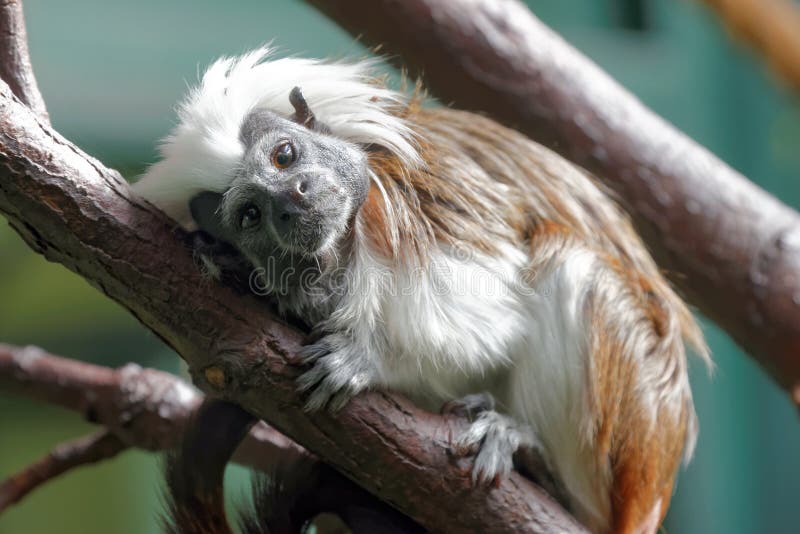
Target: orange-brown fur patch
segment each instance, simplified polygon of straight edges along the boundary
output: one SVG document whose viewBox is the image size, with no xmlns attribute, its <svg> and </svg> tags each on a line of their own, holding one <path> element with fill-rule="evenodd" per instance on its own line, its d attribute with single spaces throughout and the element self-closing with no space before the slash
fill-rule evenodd
<svg viewBox="0 0 800 534">
<path fill-rule="evenodd" d="M 652 420 L 638 391 L 642 379 L 638 367 L 642 361 L 625 354 L 623 333 L 616 330 L 613 325 L 604 324 L 604 315 L 601 310 L 595 310 L 593 317 L 593 341 L 592 345 L 593 375 L 589 378 L 596 388 L 594 396 L 596 413 L 598 420 L 596 436 L 598 463 L 608 462 L 612 473 L 611 501 L 613 522 L 612 532 L 624 534 L 640 533 L 643 522 L 652 521 L 653 508 L 660 502 L 659 522 L 668 508 L 674 476 L 680 464 L 686 436 L 687 406 L 677 407 L 662 404 L 657 407 L 656 420 Z M 650 303 L 641 302 L 642 313 L 648 316 L 651 310 Z M 651 328 L 658 334 L 659 325 L 651 319 Z M 632 278 L 631 283 L 636 284 L 639 280 Z"/>
<path fill-rule="evenodd" d="M 363 225 L 363 231 L 373 247 L 387 257 L 391 257 L 393 254 L 390 229 L 388 225 L 384 201 L 380 191 L 375 184 L 371 184 L 367 197 L 361 209 L 361 218 Z"/>
<path fill-rule="evenodd" d="M 641 293 L 651 293 L 655 297 L 650 312 L 651 319 L 660 326 L 675 321 L 683 336 L 707 360 L 707 354 L 702 335 L 687 307 L 669 286 L 634 230 L 628 218 L 612 200 L 613 194 L 590 175 L 583 173 L 582 181 L 593 184 L 594 194 L 573 179 L 565 179 L 565 174 L 575 173 L 575 167 L 567 168 L 560 158 L 518 133 L 482 116 L 444 108 L 424 109 L 416 102 L 402 114 L 419 136 L 421 157 L 428 163 L 427 171 L 410 173 L 408 185 L 417 193 L 420 215 L 427 217 L 438 239 L 463 240 L 473 244 L 480 250 L 495 251 L 497 241 L 517 242 L 526 238 L 536 221 L 546 219 L 566 226 L 574 237 L 594 250 L 602 251 L 637 278 L 647 280 L 648 288 L 631 289 Z"/>
<path fill-rule="evenodd" d="M 639 366 L 645 354 L 626 354 L 625 335 L 620 326 L 608 321 L 607 304 L 599 295 L 590 294 L 585 304 L 591 319 L 591 363 L 587 384 L 589 412 L 594 421 L 593 430 L 594 462 L 600 470 L 607 468 L 611 474 L 611 487 L 600 491 L 610 491 L 611 519 L 611 533 L 642 534 L 642 528 L 662 519 L 669 505 L 674 477 L 680 463 L 685 441 L 687 419 L 690 415 L 689 399 L 682 407 L 662 405 L 657 408 L 657 422 L 653 422 L 639 393 L 641 377 Z M 644 276 L 628 263 L 607 255 L 602 251 L 596 251 L 597 255 L 628 289 L 628 297 L 641 314 L 645 326 L 660 340 L 665 334 L 668 311 Z M 532 271 L 529 281 L 535 277 L 539 268 L 575 246 L 584 245 L 566 225 L 548 220 L 536 221 L 530 236 Z M 602 531 L 602 526 L 591 524 L 590 518 L 582 518 L 593 530 Z"/>
<path fill-rule="evenodd" d="M 664 384 L 644 386 L 681 388 L 679 381 L 685 377 L 685 362 L 681 336 L 702 348 L 702 336 L 688 309 L 666 282 L 627 218 L 592 177 L 583 174 L 517 132 L 474 114 L 444 109 L 423 109 L 415 103 L 402 114 L 418 135 L 419 154 L 426 164 L 410 169 L 389 152 L 376 147 L 370 154 L 369 164 L 385 189 L 393 214 L 380 207 L 384 196 L 373 186 L 362 212 L 371 244 L 382 250 L 391 250 L 396 257 L 423 258 L 434 246 L 465 246 L 492 256 L 505 243 L 530 251 L 530 273 L 523 273 L 531 283 L 538 271 L 575 245 L 591 250 L 622 286 L 622 296 L 635 315 L 633 321 L 609 322 L 608 302 L 591 293 L 587 304 L 593 322 L 590 372 L 586 386 L 596 468 L 611 475 L 610 501 L 613 532 L 634 533 L 651 516 L 660 499 L 660 516 L 667 510 L 674 476 L 681 458 L 692 410 L 688 390 L 682 406 L 656 399 L 653 407 L 641 396 L 643 362 L 662 366 Z M 632 325 L 650 334 L 635 346 L 636 354 L 624 342 Z"/>
<path fill-rule="evenodd" d="M 477 250 L 490 254 L 497 251 L 499 242 L 519 243 L 530 225 L 518 195 L 506 195 L 498 191 L 496 179 L 500 174 L 491 175 L 491 165 L 470 143 L 471 136 L 454 140 L 436 129 L 437 119 L 433 111 L 412 106 L 406 111 L 407 118 L 417 126 L 420 134 L 418 141 L 419 154 L 426 164 L 416 168 L 409 168 L 390 152 L 377 148 L 369 153 L 369 165 L 380 181 L 391 204 L 395 219 L 396 247 L 404 249 L 392 251 L 397 255 L 416 254 L 423 259 L 434 246 L 467 244 Z M 389 236 L 393 231 L 387 224 Z"/>
</svg>

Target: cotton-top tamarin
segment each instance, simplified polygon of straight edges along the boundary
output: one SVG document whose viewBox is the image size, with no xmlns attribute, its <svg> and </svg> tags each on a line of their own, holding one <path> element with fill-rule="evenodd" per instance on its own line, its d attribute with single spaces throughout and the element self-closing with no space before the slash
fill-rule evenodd
<svg viewBox="0 0 800 534">
<path fill-rule="evenodd" d="M 701 333 L 688 308 L 666 282 L 625 215 L 592 176 L 519 133 L 479 115 L 445 108 L 431 108 L 386 87 L 370 61 L 348 63 L 295 59 L 272 59 L 264 48 L 240 57 L 215 62 L 180 107 L 178 125 L 162 146 L 163 159 L 149 169 L 135 189 L 188 229 L 199 229 L 236 248 L 260 273 L 283 311 L 305 318 L 321 336 L 302 355 L 311 368 L 300 378 L 300 388 L 309 391 L 308 409 L 340 408 L 349 398 L 370 387 L 400 391 L 424 407 L 460 406 L 473 416 L 468 432 L 456 438 L 455 450 L 476 451 L 473 476 L 479 484 L 509 473 L 515 451 L 533 451 L 544 458 L 569 509 L 594 532 L 655 532 L 666 512 L 679 463 L 691 456 L 698 430 L 687 373 L 686 343 L 708 362 L 709 357 Z"/>
</svg>

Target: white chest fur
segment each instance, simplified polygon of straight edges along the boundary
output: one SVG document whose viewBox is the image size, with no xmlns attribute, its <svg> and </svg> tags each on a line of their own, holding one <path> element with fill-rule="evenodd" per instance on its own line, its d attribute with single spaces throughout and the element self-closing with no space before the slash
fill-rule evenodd
<svg viewBox="0 0 800 534">
<path fill-rule="evenodd" d="M 528 286 L 521 278 L 528 260 L 527 255 L 508 244 L 498 257 L 443 251 L 435 255 L 425 267 L 397 268 L 364 246 L 357 254 L 348 281 L 347 295 L 329 321 L 334 327 L 348 331 L 356 343 L 381 360 L 386 385 L 414 396 L 420 395 L 444 401 L 471 392 L 473 385 L 489 389 L 492 381 L 523 360 L 536 359 L 541 372 L 547 375 L 552 367 L 560 369 L 577 355 L 573 340 L 585 337 L 575 310 L 576 288 L 561 281 L 581 276 L 564 266 L 555 274 L 558 278 L 542 277 L 535 287 Z M 532 389 L 538 377 L 530 377 Z"/>
<path fill-rule="evenodd" d="M 603 484 L 585 464 L 582 451 L 586 444 L 580 433 L 584 423 L 588 341 L 582 302 L 598 271 L 594 255 L 578 249 L 537 275 L 533 284 L 522 279 L 529 260 L 526 254 L 508 244 L 499 257 L 491 258 L 477 254 L 464 255 L 448 250 L 435 255 L 426 268 L 397 269 L 364 246 L 356 255 L 346 297 L 330 320 L 330 326 L 347 332 L 360 351 L 375 359 L 384 386 L 404 393 L 431 410 L 438 410 L 442 403 L 471 393 L 491 392 L 498 401 L 498 409 L 531 426 L 546 447 L 552 465 L 557 468 L 569 492 L 577 498 L 583 508 L 601 514 L 607 503 L 592 502 L 598 498 L 597 484 Z"/>
</svg>

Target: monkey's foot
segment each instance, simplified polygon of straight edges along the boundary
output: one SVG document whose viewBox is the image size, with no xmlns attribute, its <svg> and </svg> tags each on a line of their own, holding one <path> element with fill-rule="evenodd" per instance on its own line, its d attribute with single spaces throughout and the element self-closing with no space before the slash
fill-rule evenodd
<svg viewBox="0 0 800 534">
<path fill-rule="evenodd" d="M 541 444 L 532 429 L 528 426 L 519 423 L 512 418 L 492 410 L 481 412 L 467 430 L 453 441 L 453 453 L 464 457 L 476 453 L 472 471 L 472 479 L 475 484 L 497 484 L 513 470 L 513 456 L 516 451 L 523 448 L 542 451 Z"/>
<path fill-rule="evenodd" d="M 376 383 L 378 373 L 374 365 L 363 352 L 354 347 L 347 337 L 336 334 L 331 334 L 310 345 L 304 347 L 299 354 L 301 364 L 313 364 L 312 368 L 298 378 L 298 387 L 301 392 L 311 391 L 305 406 L 306 411 L 316 411 L 328 405 L 331 411 L 337 411 L 344 407 L 351 398 Z"/>
</svg>

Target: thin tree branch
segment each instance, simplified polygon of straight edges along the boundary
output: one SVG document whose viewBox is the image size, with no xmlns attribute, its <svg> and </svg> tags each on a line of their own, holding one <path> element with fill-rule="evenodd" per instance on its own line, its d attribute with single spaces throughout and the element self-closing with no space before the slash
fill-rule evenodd
<svg viewBox="0 0 800 534">
<path fill-rule="evenodd" d="M 792 0 L 701 0 L 716 12 L 724 25 L 737 37 L 744 41 L 764 57 L 771 69 L 781 77 L 795 91 L 800 90 L 800 7 Z"/>
<path fill-rule="evenodd" d="M 130 446 L 144 447 L 149 450 L 172 450 L 183 438 L 184 430 L 200 408 L 200 393 L 173 375 L 132 365 L 116 370 L 55 356 L 35 347 L 17 347 L 0 344 L 0 386 L 34 399 L 43 400 L 80 413 L 93 422 L 107 425 L 109 429 L 59 445 L 50 454 L 0 483 L 0 514 L 39 486 L 74 468 L 108 459 Z M 415 532 L 413 525 L 381 501 L 321 462 L 307 451 L 263 422 L 258 422 L 235 450 L 233 461 L 273 475 L 278 472 L 284 477 L 294 476 L 307 478 L 313 473 L 314 479 L 298 480 L 299 489 L 319 495 L 315 502 L 329 511 L 340 513 L 354 525 L 402 525 Z M 362 513 L 352 514 L 354 504 Z"/>
<path fill-rule="evenodd" d="M 398 508 L 430 530 L 456 532 L 490 531 L 581 532 L 582 528 L 547 494 L 519 474 L 513 474 L 496 488 L 474 488 L 469 475 L 470 461 L 449 456 L 449 436 L 467 423 L 427 413 L 392 395 L 377 392 L 357 397 L 336 417 L 328 413 L 306 414 L 295 381 L 302 370 L 288 363 L 300 349 L 304 335 L 275 318 L 262 300 L 237 294 L 233 289 L 209 281 L 200 274 L 187 244 L 188 239 L 165 216 L 136 197 L 119 174 L 108 169 L 36 119 L 29 109 L 19 103 L 5 84 L 0 84 L 0 210 L 32 249 L 78 273 L 125 307 L 186 359 L 198 387 L 236 403 L 271 424 L 371 492 Z"/>
<path fill-rule="evenodd" d="M 153 451 L 171 450 L 179 444 L 185 428 L 202 401 L 202 394 L 179 378 L 171 374 L 130 364 L 118 370 L 52 355 L 36 347 L 18 347 L 0 344 L 0 388 L 77 412 L 88 421 L 106 427 L 126 445 Z M 263 422 L 254 426 L 237 450 L 233 459 L 238 463 L 266 472 L 271 471 L 277 462 L 289 462 L 300 456 L 308 456 L 307 451 Z"/>
<path fill-rule="evenodd" d="M 535 17 L 518 0 L 308 0 L 312 4 L 368 44 L 379 45 L 413 74 L 422 75 L 436 96 L 461 108 L 483 112 L 525 133 L 592 172 L 617 193 L 660 265 L 693 304 L 721 326 L 796 399 L 800 398 L 800 216 L 661 119 Z"/>
<path fill-rule="evenodd" d="M 35 78 L 30 60 L 22 6 L 21 0 L 0 0 L 0 79 L 4 80 L 10 87 L 12 91 L 21 101 L 27 105 L 44 121 L 49 123 L 49 117 Z"/>
<path fill-rule="evenodd" d="M 23 498 L 32 491 L 43 484 L 76 467 L 99 462 L 113 457 L 128 447 L 112 432 L 105 430 L 60 444 L 44 457 L 21 471 L 8 478 L 0 484 L 0 513 Z"/>
</svg>

